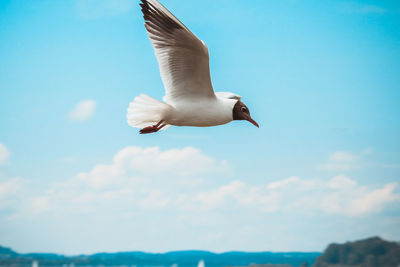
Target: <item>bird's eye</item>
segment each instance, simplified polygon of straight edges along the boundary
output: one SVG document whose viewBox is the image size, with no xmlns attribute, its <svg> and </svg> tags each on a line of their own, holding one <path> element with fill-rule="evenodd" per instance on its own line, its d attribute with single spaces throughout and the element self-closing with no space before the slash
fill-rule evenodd
<svg viewBox="0 0 400 267">
<path fill-rule="evenodd" d="M 241 110 L 243 112 L 247 112 L 247 108 L 246 107 L 242 107 Z"/>
</svg>

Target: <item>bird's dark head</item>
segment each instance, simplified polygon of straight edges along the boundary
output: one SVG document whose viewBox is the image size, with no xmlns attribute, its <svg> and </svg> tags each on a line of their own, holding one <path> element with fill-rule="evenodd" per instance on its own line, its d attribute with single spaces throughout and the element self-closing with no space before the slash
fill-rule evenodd
<svg viewBox="0 0 400 267">
<path fill-rule="evenodd" d="M 258 123 L 251 118 L 249 109 L 247 107 L 244 103 L 239 100 L 235 105 L 233 109 L 233 120 L 246 120 L 250 122 L 254 125 L 259 128 L 259 127 Z"/>
</svg>

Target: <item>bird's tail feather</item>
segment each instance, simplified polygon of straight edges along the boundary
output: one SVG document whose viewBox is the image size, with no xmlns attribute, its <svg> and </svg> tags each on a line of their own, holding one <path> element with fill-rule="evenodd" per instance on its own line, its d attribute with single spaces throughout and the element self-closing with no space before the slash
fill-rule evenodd
<svg viewBox="0 0 400 267">
<path fill-rule="evenodd" d="M 163 120 L 163 115 L 170 107 L 169 105 L 144 94 L 141 94 L 134 99 L 130 104 L 127 111 L 127 121 L 130 126 L 137 128 L 142 128 L 154 125 L 158 123 L 159 121 Z M 163 128 L 163 130 L 167 129 L 170 126 L 168 125 Z"/>
</svg>

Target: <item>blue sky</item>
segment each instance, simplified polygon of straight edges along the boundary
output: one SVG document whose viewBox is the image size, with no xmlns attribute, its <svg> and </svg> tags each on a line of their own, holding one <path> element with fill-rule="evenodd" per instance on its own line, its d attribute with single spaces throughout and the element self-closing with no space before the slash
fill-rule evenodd
<svg viewBox="0 0 400 267">
<path fill-rule="evenodd" d="M 322 251 L 329 242 L 341 242 L 378 235 L 391 240 L 400 240 L 400 15 L 400 4 L 396 1 L 255 0 L 251 2 L 237 0 L 161 1 L 188 27 L 209 46 L 213 84 L 216 91 L 231 91 L 241 95 L 261 129 L 243 121 L 212 128 L 173 127 L 157 134 L 141 136 L 126 124 L 125 113 L 129 102 L 141 92 L 160 99 L 164 92 L 153 50 L 146 34 L 137 0 L 90 0 L 42 1 L 1 0 L 0 8 L 0 243 L 22 252 L 55 252 L 71 254 L 99 252 L 140 250 L 157 252 L 185 249 L 265 251 Z"/>
</svg>

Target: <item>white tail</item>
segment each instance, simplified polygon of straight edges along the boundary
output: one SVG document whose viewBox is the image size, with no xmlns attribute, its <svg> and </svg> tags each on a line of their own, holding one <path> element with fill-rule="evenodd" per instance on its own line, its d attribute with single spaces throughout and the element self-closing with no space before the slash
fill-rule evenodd
<svg viewBox="0 0 400 267">
<path fill-rule="evenodd" d="M 165 103 L 155 99 L 149 96 L 143 94 L 136 97 L 133 102 L 131 102 L 127 111 L 127 121 L 130 126 L 137 128 L 143 128 L 149 126 L 155 125 L 156 124 L 163 119 L 163 115 L 167 112 L 170 107 L 169 105 Z M 162 129 L 168 128 L 168 125 Z"/>
</svg>

